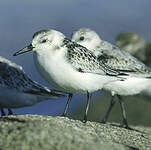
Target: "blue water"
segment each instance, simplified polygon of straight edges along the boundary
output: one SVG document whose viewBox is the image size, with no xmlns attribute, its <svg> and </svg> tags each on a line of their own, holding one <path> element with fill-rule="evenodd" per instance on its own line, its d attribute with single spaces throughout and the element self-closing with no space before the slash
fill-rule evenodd
<svg viewBox="0 0 151 150">
<path fill-rule="evenodd" d="M 40 76 L 36 70 L 33 63 L 32 54 L 30 53 L 16 57 L 13 57 L 12 54 L 30 43 L 33 33 L 41 29 L 45 29 L 52 28 L 61 31 L 69 37 L 73 31 L 79 28 L 83 27 L 87 27 L 91 28 L 95 30 L 99 33 L 102 38 L 110 42 L 114 43 L 115 37 L 121 32 L 136 32 L 143 36 L 146 40 L 151 41 L 151 21 L 150 17 L 151 11 L 150 7 L 151 5 L 151 0 L 129 0 L 125 1 L 117 0 L 112 1 L 108 0 L 95 0 L 91 1 L 85 0 L 21 0 L 23 1 L 15 0 L 0 0 L 0 45 L 1 43 L 0 55 L 9 59 L 23 66 L 26 73 L 33 79 L 41 83 L 50 87 Z M 62 112 L 66 102 L 66 98 L 52 101 L 53 100 L 46 101 L 38 104 L 32 107 L 17 109 L 13 111 L 18 114 L 23 114 L 28 113 L 48 115 L 60 115 Z M 80 105 L 81 101 L 84 103 L 87 96 L 81 95 L 76 95 L 73 99 L 71 106 L 71 111 L 76 106 Z"/>
</svg>

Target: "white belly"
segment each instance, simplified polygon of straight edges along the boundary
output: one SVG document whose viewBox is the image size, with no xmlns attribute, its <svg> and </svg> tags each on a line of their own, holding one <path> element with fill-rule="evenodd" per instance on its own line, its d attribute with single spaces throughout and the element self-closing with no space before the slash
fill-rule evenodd
<svg viewBox="0 0 151 150">
<path fill-rule="evenodd" d="M 151 79 L 140 78 L 132 77 L 130 78 L 129 78 L 124 81 L 118 81 L 107 84 L 102 88 L 109 91 L 114 91 L 115 93 L 116 94 L 123 95 L 127 96 L 125 95 L 133 95 L 138 94 L 146 89 L 151 86 Z"/>
<path fill-rule="evenodd" d="M 65 91 L 65 92 L 74 93 L 79 93 L 92 92 L 97 90 L 102 89 L 103 85 L 111 80 L 109 77 L 109 80 L 106 76 L 89 73 L 81 73 L 73 69 L 71 65 L 65 61 L 64 57 L 62 53 L 57 53 L 59 54 L 55 56 L 50 54 L 50 55 L 45 56 L 34 53 L 34 61 L 37 68 L 37 69 L 43 78 L 50 84 L 59 89 L 61 89 Z"/>
</svg>

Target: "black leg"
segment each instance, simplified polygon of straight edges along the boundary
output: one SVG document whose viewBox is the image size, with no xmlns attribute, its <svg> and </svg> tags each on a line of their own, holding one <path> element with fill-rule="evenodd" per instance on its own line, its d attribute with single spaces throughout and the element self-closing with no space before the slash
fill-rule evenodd
<svg viewBox="0 0 151 150">
<path fill-rule="evenodd" d="M 13 115 L 13 113 L 11 109 L 9 107 L 8 109 L 8 115 Z"/>
<path fill-rule="evenodd" d="M 115 96 L 113 94 L 112 97 L 109 108 L 108 107 L 107 113 L 106 113 L 104 118 L 101 123 L 106 123 L 107 120 L 113 107 L 115 103 Z"/>
<path fill-rule="evenodd" d="M 69 94 L 68 96 L 68 100 L 65 107 L 64 111 L 62 115 L 63 116 L 65 117 L 67 114 L 68 109 L 72 98 L 73 94 Z"/>
<path fill-rule="evenodd" d="M 87 93 L 87 102 L 84 116 L 83 123 L 86 123 L 87 121 L 87 116 L 89 108 L 91 98 L 92 94 L 88 92 Z"/>
<path fill-rule="evenodd" d="M 118 97 L 121 109 L 123 118 L 123 126 L 128 129 L 129 129 L 128 123 L 127 120 L 125 108 L 124 103 L 124 101 L 120 95 L 117 95 L 117 97 Z"/>
<path fill-rule="evenodd" d="M 1 116 L 5 116 L 6 115 L 3 108 L 0 108 L 1 114 Z"/>
</svg>

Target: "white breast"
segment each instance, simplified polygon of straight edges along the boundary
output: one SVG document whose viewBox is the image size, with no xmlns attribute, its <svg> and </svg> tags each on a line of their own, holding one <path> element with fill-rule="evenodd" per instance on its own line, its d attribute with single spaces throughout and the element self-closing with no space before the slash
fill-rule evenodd
<svg viewBox="0 0 151 150">
<path fill-rule="evenodd" d="M 66 61 L 65 56 L 65 52 L 62 48 L 61 50 L 57 51 L 47 54 L 34 52 L 34 61 L 38 71 L 46 81 L 55 87 L 64 90 L 65 92 L 76 93 L 83 93 L 88 91 L 91 92 L 101 89 L 102 89 L 103 85 L 104 84 L 110 81 L 111 79 L 105 76 L 89 73 L 81 73 L 77 71 Z"/>
</svg>

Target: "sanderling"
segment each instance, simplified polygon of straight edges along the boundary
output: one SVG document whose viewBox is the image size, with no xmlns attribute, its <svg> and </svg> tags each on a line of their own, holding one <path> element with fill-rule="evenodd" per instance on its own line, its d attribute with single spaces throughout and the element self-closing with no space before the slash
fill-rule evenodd
<svg viewBox="0 0 151 150">
<path fill-rule="evenodd" d="M 121 108 L 122 108 L 123 120 L 124 125 L 128 128 L 128 123 L 126 117 L 125 109 L 124 107 L 124 103 L 121 97 L 122 95 L 124 96 L 129 95 L 133 95 L 137 94 L 151 86 L 151 79 L 150 81 L 151 75 L 151 70 L 147 67 L 141 62 L 134 57 L 129 54 L 128 52 L 122 51 L 117 47 L 105 41 L 101 40 L 97 33 L 91 29 L 83 28 L 73 33 L 72 38 L 72 40 L 86 47 L 95 54 L 100 61 L 116 70 L 117 71 L 128 74 L 128 75 L 127 79 L 121 82 L 122 81 L 110 82 L 109 84 L 105 84 L 103 88 L 104 89 L 110 91 L 111 91 L 112 97 L 111 103 L 106 115 L 103 120 L 104 124 L 105 123 L 113 106 L 115 102 L 114 100 L 114 96 L 117 95 L 118 96 Z"/>
<path fill-rule="evenodd" d="M 39 84 L 28 77 L 23 70 L 22 67 L 6 59 L 7 58 L 0 57 L 0 104 L 1 114 L 4 115 L 5 115 L 5 113 L 3 109 L 6 108 L 8 109 L 9 115 L 14 113 L 11 110 L 11 108 L 17 108 L 34 105 L 35 104 L 41 101 L 42 101 L 54 98 L 64 97 L 64 96 L 61 92 L 53 90 Z"/>
<path fill-rule="evenodd" d="M 57 31 L 53 30 L 42 30 L 35 33 L 33 37 L 32 44 L 19 51 L 14 54 L 15 56 L 29 51 L 33 51 L 33 56 L 36 67 L 39 72 L 46 81 L 55 87 L 69 93 L 69 96 L 65 111 L 70 103 L 73 93 L 87 93 L 87 103 L 85 111 L 84 120 L 82 121 L 87 122 L 87 115 L 92 92 L 98 90 L 102 89 L 103 85 L 109 82 L 120 80 L 124 80 L 124 78 L 120 76 L 119 72 L 113 70 L 106 65 L 97 60 L 95 55 L 84 47 L 68 39 L 61 33 Z"/>
</svg>

